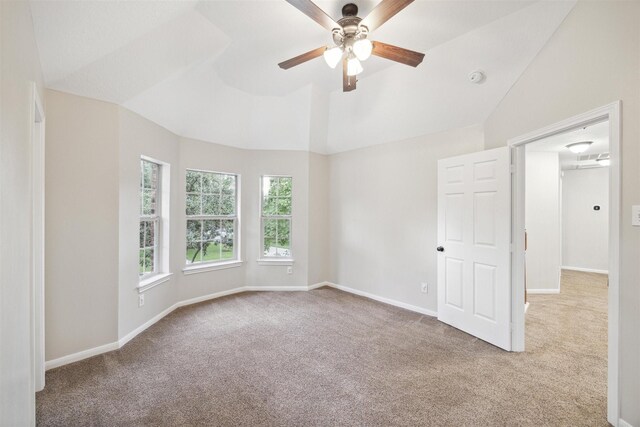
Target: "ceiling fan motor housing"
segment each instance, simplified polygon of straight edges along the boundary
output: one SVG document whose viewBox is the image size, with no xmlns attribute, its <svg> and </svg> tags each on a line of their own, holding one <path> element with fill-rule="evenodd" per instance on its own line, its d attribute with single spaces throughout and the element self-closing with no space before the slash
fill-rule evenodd
<svg viewBox="0 0 640 427">
<path fill-rule="evenodd" d="M 353 17 L 357 16 L 358 12 L 358 7 L 356 4 L 352 3 L 348 3 L 343 6 L 342 11 L 342 16 L 345 17 Z"/>
</svg>

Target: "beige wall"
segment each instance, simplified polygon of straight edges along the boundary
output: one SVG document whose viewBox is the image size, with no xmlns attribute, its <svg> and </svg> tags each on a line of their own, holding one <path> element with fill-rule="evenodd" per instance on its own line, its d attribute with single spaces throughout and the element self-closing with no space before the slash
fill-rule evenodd
<svg viewBox="0 0 640 427">
<path fill-rule="evenodd" d="M 48 107 L 46 130 L 46 310 L 46 361 L 118 340 L 118 301 L 118 184 L 118 107 L 112 104 L 48 90 L 45 97 Z"/>
<path fill-rule="evenodd" d="M 563 268 L 579 268 L 608 271 L 608 248 L 609 226 L 609 168 L 599 168 L 570 170 L 564 171 L 562 181 L 562 258 Z M 598 204 L 601 209 L 596 211 L 592 208 Z"/>
<path fill-rule="evenodd" d="M 47 307 L 46 320 L 47 328 L 46 359 L 51 360 L 118 341 L 177 302 L 200 297 L 244 286 L 307 286 L 311 277 L 319 282 L 326 272 L 326 232 L 317 229 L 326 225 L 327 160 L 325 156 L 299 151 L 270 151 L 238 149 L 179 137 L 130 111 L 112 104 L 54 91 L 46 91 L 46 97 L 51 109 L 47 131 Z M 185 172 L 188 168 L 239 174 L 241 181 L 241 267 L 185 275 Z M 145 305 L 138 308 L 138 267 L 139 163 L 142 154 L 170 165 L 170 265 L 171 279 L 145 292 Z M 259 211 L 260 177 L 265 174 L 293 176 L 293 204 L 292 249 L 295 260 L 292 274 L 288 274 L 286 265 L 264 266 L 257 263 L 260 251 L 260 224 Z M 318 237 L 313 247 L 321 252 L 318 266 L 313 275 L 309 274 L 310 236 Z M 310 204 L 309 195 L 312 185 L 323 193 L 313 200 L 314 215 L 309 214 Z M 314 220 L 316 228 L 311 234 L 309 220 Z"/>
<path fill-rule="evenodd" d="M 180 166 L 177 172 L 179 179 L 178 203 L 179 207 L 177 239 L 175 245 L 179 253 L 179 264 L 176 268 L 176 273 L 179 277 L 179 300 L 185 300 L 222 291 L 244 286 L 246 263 L 240 267 L 188 275 L 183 275 L 182 270 L 185 266 L 186 242 L 186 219 L 185 210 L 180 207 L 185 206 L 186 169 L 195 169 L 240 174 L 242 209 L 246 203 L 246 196 L 244 190 L 246 183 L 244 172 L 246 157 L 246 150 L 182 138 L 180 144 Z M 241 250 L 244 251 L 245 232 L 244 213 L 242 211 L 241 238 Z"/>
<path fill-rule="evenodd" d="M 330 222 L 331 282 L 434 311 L 437 310 L 436 288 L 437 206 L 437 159 L 483 150 L 483 137 L 481 128 L 461 129 L 338 154 L 330 156 Z M 420 286 L 423 281 L 429 283 L 429 293 L 421 293 Z"/>
<path fill-rule="evenodd" d="M 329 267 L 331 248 L 329 241 L 329 157 L 319 154 L 309 153 L 309 223 L 308 227 L 309 235 L 308 241 L 309 245 L 309 252 L 308 281 L 309 285 L 320 283 L 329 279 L 330 271 Z"/>
<path fill-rule="evenodd" d="M 171 132 L 124 108 L 118 108 L 119 118 L 119 249 L 118 337 L 121 338 L 175 303 L 178 292 L 179 269 L 181 260 L 175 244 L 178 240 L 178 221 L 181 211 L 178 203 L 179 191 L 179 138 Z M 169 236 L 165 236 L 170 244 L 170 249 L 168 270 L 175 273 L 170 280 L 145 292 L 145 303 L 143 307 L 138 307 L 138 293 L 136 288 L 139 283 L 138 264 L 140 196 L 139 191 L 140 169 L 140 158 L 144 155 L 170 165 L 162 171 L 170 174 L 170 187 Z"/>
<path fill-rule="evenodd" d="M 32 385 L 30 334 L 30 305 L 31 207 L 31 150 L 30 131 L 31 127 L 30 108 L 32 104 L 32 82 L 36 83 L 41 100 L 44 101 L 42 76 L 28 2 L 1 1 L 0 6 L 0 37 L 1 43 L 0 78 L 0 234 L 2 241 L 0 249 L 0 425 L 33 425 L 35 402 Z"/>
<path fill-rule="evenodd" d="M 526 254 L 526 262 L 527 290 L 560 290 L 561 249 L 561 218 L 560 173 L 559 154 L 555 152 L 537 152 L 527 151 L 526 156 L 526 177 L 525 226 L 528 238 L 528 246 Z"/>
<path fill-rule="evenodd" d="M 621 418 L 635 426 L 640 425 L 640 337 L 637 326 L 640 322 L 640 287 L 637 282 L 640 275 L 640 229 L 631 225 L 631 205 L 640 203 L 640 173 L 637 166 L 640 160 L 640 1 L 580 1 L 554 35 L 485 123 L 487 147 L 504 146 L 509 139 L 618 100 L 622 101 L 622 208 L 621 231 L 620 320 L 620 386 Z"/>
<path fill-rule="evenodd" d="M 246 179 L 244 189 L 244 212 L 246 236 L 245 254 L 246 258 L 246 284 L 250 286 L 307 286 L 309 261 L 308 255 L 309 249 L 308 231 L 309 215 L 309 153 L 300 151 L 252 151 L 250 155 L 250 159 L 245 170 Z M 292 255 L 295 260 L 292 273 L 287 275 L 287 266 L 269 265 L 258 265 L 257 260 L 261 254 L 259 205 L 260 191 L 259 184 L 261 175 L 285 175 L 292 176 L 292 223 L 291 227 L 292 249 Z"/>
</svg>

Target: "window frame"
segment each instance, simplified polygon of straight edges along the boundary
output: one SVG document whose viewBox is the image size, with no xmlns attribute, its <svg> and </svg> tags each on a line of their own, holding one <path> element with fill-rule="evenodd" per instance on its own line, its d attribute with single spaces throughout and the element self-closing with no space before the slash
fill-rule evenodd
<svg viewBox="0 0 640 427">
<path fill-rule="evenodd" d="M 260 175 L 259 181 L 260 195 L 259 207 L 260 227 L 260 235 L 258 264 L 263 265 L 293 265 L 294 260 L 293 243 L 293 218 L 294 210 L 293 195 L 294 191 L 293 186 L 293 175 L 269 174 Z M 291 181 L 291 211 L 289 215 L 264 215 L 264 203 L 265 197 L 263 185 L 264 178 L 289 178 Z M 288 219 L 290 223 L 289 228 L 289 256 L 266 256 L 264 253 L 264 233 L 265 229 L 264 224 L 265 219 Z"/>
<path fill-rule="evenodd" d="M 139 188 L 139 227 L 144 222 L 150 222 L 154 223 L 154 239 L 153 246 L 147 247 L 144 241 L 142 248 L 138 243 L 138 256 L 140 256 L 140 251 L 144 251 L 148 249 L 153 249 L 154 253 L 153 260 L 153 270 L 147 273 L 139 274 L 139 282 L 143 282 L 160 273 L 162 269 L 158 262 L 163 258 L 160 256 L 162 237 L 162 173 L 162 165 L 143 156 L 140 156 L 140 177 L 141 182 Z M 142 177 L 142 166 L 144 162 L 154 164 L 157 168 L 157 176 L 155 192 L 155 211 L 153 215 L 147 215 L 143 214 L 144 194 L 146 188 L 144 186 L 144 180 Z M 140 261 L 138 259 L 138 266 Z"/>
<path fill-rule="evenodd" d="M 156 193 L 156 212 L 154 216 L 149 216 L 157 221 L 155 233 L 154 260 L 154 272 L 142 275 L 138 274 L 138 284 L 136 288 L 140 294 L 156 286 L 169 280 L 172 274 L 169 270 L 170 262 L 170 210 L 171 166 L 169 163 L 142 154 L 139 158 L 140 164 L 144 161 L 158 165 L 158 175 Z M 143 221 L 142 208 L 142 191 L 143 187 L 141 186 L 138 193 L 139 201 L 138 224 L 138 231 L 141 222 Z M 140 251 L 140 244 L 138 235 L 138 258 Z M 142 172 L 140 168 L 139 173 Z"/>
<path fill-rule="evenodd" d="M 185 217 L 183 230 L 185 231 L 183 258 L 184 266 L 183 270 L 184 274 L 188 274 L 237 267 L 242 264 L 241 253 L 241 175 L 238 173 L 213 170 L 208 170 L 193 168 L 185 168 L 183 187 L 184 191 L 183 210 Z M 187 179 L 187 172 L 193 172 L 232 176 L 235 176 L 235 216 L 227 215 L 187 215 L 186 212 L 188 196 L 190 193 L 186 191 Z M 199 261 L 191 263 L 187 263 L 186 254 L 188 243 L 186 234 L 188 225 L 188 221 L 193 220 L 205 221 L 210 220 L 229 220 L 234 219 L 233 258 L 205 261 Z M 199 195 L 202 197 L 202 190 Z"/>
</svg>

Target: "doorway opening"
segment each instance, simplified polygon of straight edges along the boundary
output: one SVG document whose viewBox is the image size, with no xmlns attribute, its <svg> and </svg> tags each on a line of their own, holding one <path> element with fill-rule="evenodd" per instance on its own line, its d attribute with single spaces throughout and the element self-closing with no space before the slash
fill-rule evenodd
<svg viewBox="0 0 640 427">
<path fill-rule="evenodd" d="M 572 118 L 508 142 L 512 150 L 513 180 L 512 238 L 514 246 L 512 264 L 512 342 L 514 351 L 525 351 L 525 302 L 553 303 L 554 298 L 568 298 L 564 305 L 592 304 L 597 310 L 585 314 L 599 321 L 601 328 L 595 328 L 590 338 L 600 345 L 600 352 L 607 359 L 606 372 L 607 420 L 616 426 L 618 420 L 618 295 L 620 200 L 620 102 Z M 564 326 L 575 320 L 565 313 Z M 579 142 L 588 142 L 581 147 L 567 146 Z M 563 315 L 549 311 L 546 318 L 557 316 Z M 585 331 L 575 327 L 576 336 Z M 570 334 L 559 341 L 572 339 Z M 606 384 L 600 384 L 603 395 Z M 544 296 L 534 294 L 558 294 Z"/>
</svg>

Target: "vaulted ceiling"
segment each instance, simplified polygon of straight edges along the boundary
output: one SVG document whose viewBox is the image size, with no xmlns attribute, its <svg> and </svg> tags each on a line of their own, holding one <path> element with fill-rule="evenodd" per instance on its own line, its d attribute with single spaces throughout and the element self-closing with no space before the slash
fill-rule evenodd
<svg viewBox="0 0 640 427">
<path fill-rule="evenodd" d="M 306 150 L 331 153 L 483 123 L 574 6 L 575 1 L 416 1 L 376 31 L 370 38 L 427 53 L 424 62 L 416 69 L 374 57 L 363 63 L 365 71 L 358 78 L 358 90 L 343 94 L 340 69 L 331 69 L 319 58 L 284 72 L 276 63 L 331 42 L 330 33 L 283 0 L 177 1 L 31 1 L 31 9 L 45 80 L 49 88 L 120 104 L 180 135 L 206 141 L 245 148 Z M 316 1 L 332 17 L 339 18 L 342 1 Z M 482 84 L 470 84 L 467 74 L 480 69 L 488 76 Z M 373 0 L 355 0 L 363 17 L 378 3 Z"/>
</svg>

